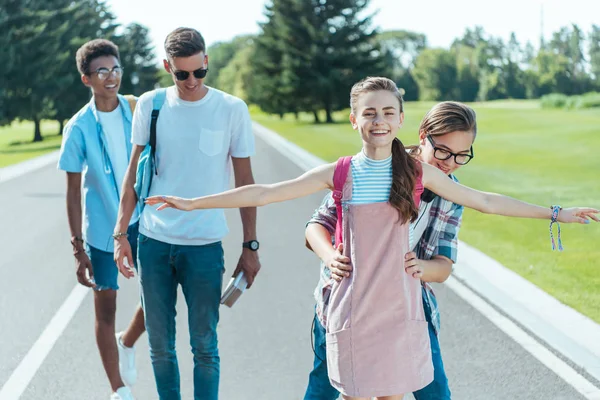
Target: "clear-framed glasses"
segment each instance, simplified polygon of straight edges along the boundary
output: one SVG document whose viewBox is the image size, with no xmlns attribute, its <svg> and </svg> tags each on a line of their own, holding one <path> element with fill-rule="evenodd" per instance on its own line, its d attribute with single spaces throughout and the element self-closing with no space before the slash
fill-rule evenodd
<svg viewBox="0 0 600 400">
<path fill-rule="evenodd" d="M 91 73 L 93 73 L 97 74 L 98 78 L 101 80 L 105 80 L 110 76 L 121 77 L 123 73 L 123 67 L 119 66 L 116 66 L 111 69 L 105 68 L 99 68 L 96 70 Z"/>
<path fill-rule="evenodd" d="M 471 161 L 474 157 L 473 146 L 470 147 L 470 154 L 458 153 L 453 153 L 446 149 L 442 148 L 436 146 L 436 144 L 431 135 L 427 135 L 427 138 L 431 144 L 434 150 L 434 157 L 439 160 L 447 160 L 453 157 L 456 164 L 460 165 L 464 165 Z"/>
</svg>

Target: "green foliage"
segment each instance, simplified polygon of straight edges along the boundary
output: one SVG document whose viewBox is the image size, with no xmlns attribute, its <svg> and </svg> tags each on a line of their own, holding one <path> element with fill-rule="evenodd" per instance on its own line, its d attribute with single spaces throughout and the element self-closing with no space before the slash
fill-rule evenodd
<svg viewBox="0 0 600 400">
<path fill-rule="evenodd" d="M 426 101 L 433 100 L 454 100 L 457 96 L 457 91 L 455 83 L 457 78 L 456 56 L 453 52 L 443 49 L 425 49 L 418 56 L 415 63 L 415 67 L 412 72 L 414 78 L 418 85 L 419 89 L 420 100 Z"/>
<path fill-rule="evenodd" d="M 405 93 L 404 99 L 408 101 L 417 100 L 419 97 L 418 85 L 411 72 L 414 67 L 416 58 L 421 51 L 427 47 L 427 41 L 425 35 L 418 33 L 402 30 L 380 32 L 373 38 L 382 52 L 382 56 L 387 67 L 384 75 L 395 81 L 398 87 L 403 89 Z"/>
<path fill-rule="evenodd" d="M 227 91 L 226 87 L 228 84 L 227 80 L 222 80 L 220 77 L 224 69 L 229 65 L 239 52 L 244 51 L 248 48 L 253 48 L 254 35 L 242 35 L 236 37 L 229 42 L 218 42 L 212 45 L 206 50 L 209 57 L 209 69 L 210 71 L 205 81 L 208 85 Z M 239 58 L 237 62 L 239 65 Z M 248 65 L 244 67 L 250 67 Z"/>
<path fill-rule="evenodd" d="M 542 96 L 540 99 L 540 103 L 542 108 L 564 108 L 567 102 L 568 96 L 563 94 L 557 93 L 552 93 Z"/>
<path fill-rule="evenodd" d="M 253 66 L 253 80 L 248 98 L 267 112 L 281 115 L 288 112 L 310 111 L 317 118 L 317 110 L 325 110 L 326 122 L 333 122 L 332 112 L 347 107 L 350 88 L 354 83 L 368 75 L 378 75 L 384 71 L 383 57 L 378 45 L 373 39 L 376 32 L 371 27 L 371 15 L 363 16 L 369 0 L 274 0 L 266 9 L 267 22 L 262 25 L 262 31 L 255 41 L 255 54 Z"/>
<path fill-rule="evenodd" d="M 26 1 L 6 0 L 0 11 L 0 54 L 2 61 L 0 68 L 0 77 L 3 83 L 0 93 L 0 125 L 16 120 L 30 120 L 34 122 L 34 142 L 43 140 L 40 125 L 41 119 L 55 119 L 59 121 L 59 132 L 64 121 L 74 114 L 89 98 L 89 90 L 82 85 L 75 63 L 75 51 L 88 40 L 101 37 L 109 38 L 121 45 L 121 54 L 127 61 L 130 75 L 124 79 L 124 88 L 131 84 L 130 77 L 138 76 L 140 90 L 146 90 L 154 85 L 156 68 L 152 64 L 153 56 L 146 28 L 136 24 L 127 27 L 123 35 L 116 35 L 117 26 L 114 21 L 114 17 L 102 0 L 30 0 Z"/>
<path fill-rule="evenodd" d="M 157 82 L 158 74 L 158 69 L 156 65 L 154 50 L 149 34 L 148 28 L 136 23 L 133 23 L 125 27 L 124 32 L 111 38 L 119 47 L 119 51 L 121 59 L 121 63 L 124 68 L 124 73 L 121 83 L 121 93 L 130 94 L 138 96 L 148 91 L 153 90 Z"/>
<path fill-rule="evenodd" d="M 596 92 L 590 92 L 582 95 L 578 95 L 568 96 L 563 94 L 555 93 L 547 95 L 541 97 L 540 101 L 543 108 L 562 108 L 570 110 L 576 110 L 600 107 L 600 93 Z"/>
</svg>

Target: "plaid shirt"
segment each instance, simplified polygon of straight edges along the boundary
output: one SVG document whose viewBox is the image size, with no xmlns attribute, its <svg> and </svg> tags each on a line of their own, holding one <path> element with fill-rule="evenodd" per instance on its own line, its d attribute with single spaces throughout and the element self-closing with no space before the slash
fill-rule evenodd
<svg viewBox="0 0 600 400">
<path fill-rule="evenodd" d="M 451 259 L 454 264 L 457 258 L 457 237 L 462 219 L 463 207 L 435 195 L 430 204 L 428 225 L 413 250 L 419 259 L 429 260 L 438 255 L 444 256 Z M 307 224 L 317 223 L 325 227 L 333 237 L 336 227 L 337 213 L 335 204 L 330 192 L 328 193 Z M 427 282 L 422 282 L 424 307 L 427 312 L 438 335 L 440 327 L 440 316 L 436 298 L 432 288 Z M 314 295 L 317 302 L 317 310 L 323 310 L 323 287 L 331 280 L 331 273 L 325 264 L 321 261 L 321 272 L 319 282 L 315 290 Z M 428 203 L 421 201 L 419 212 L 419 218 L 427 209 Z M 451 177 L 454 181 L 459 182 L 452 174 Z"/>
</svg>

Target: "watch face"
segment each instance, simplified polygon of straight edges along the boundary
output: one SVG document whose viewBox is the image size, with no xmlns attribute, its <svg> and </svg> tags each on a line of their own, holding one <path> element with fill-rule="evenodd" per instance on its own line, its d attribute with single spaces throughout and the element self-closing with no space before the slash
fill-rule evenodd
<svg viewBox="0 0 600 400">
<path fill-rule="evenodd" d="M 258 250 L 259 246 L 259 243 L 256 241 L 252 241 L 248 244 L 250 244 L 250 249 L 255 251 Z"/>
</svg>

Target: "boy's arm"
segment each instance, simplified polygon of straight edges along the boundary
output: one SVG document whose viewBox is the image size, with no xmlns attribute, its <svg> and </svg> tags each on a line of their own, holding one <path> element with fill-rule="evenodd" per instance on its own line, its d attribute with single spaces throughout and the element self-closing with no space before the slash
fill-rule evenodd
<svg viewBox="0 0 600 400">
<path fill-rule="evenodd" d="M 82 217 L 81 194 L 81 173 L 67 172 L 67 188 L 66 201 L 68 222 L 71 235 L 71 242 L 77 266 L 76 275 L 79 283 L 87 287 L 95 287 L 93 270 L 90 260 L 85 251 L 84 244 L 82 237 Z"/>
<path fill-rule="evenodd" d="M 134 145 L 132 151 L 130 161 L 121 190 L 121 200 L 120 200 L 117 220 L 114 232 L 117 235 L 114 240 L 114 260 L 122 274 L 128 278 L 133 277 L 134 274 L 131 268 L 136 260 L 133 257 L 130 245 L 126 235 L 129 224 L 137 203 L 137 196 L 134 188 L 139 157 L 146 146 Z M 124 266 L 124 261 L 126 257 L 130 267 Z"/>
<path fill-rule="evenodd" d="M 261 267 L 258 255 L 258 252 L 244 247 L 237 266 L 232 276 L 236 276 L 240 270 L 244 270 L 244 275 L 248 283 L 247 289 L 251 287 L 253 282 Z M 250 158 L 238 158 L 232 157 L 232 162 L 235 180 L 235 188 L 253 184 L 254 181 Z M 240 215 L 242 223 L 243 233 L 243 241 L 246 242 L 253 240 L 257 240 L 256 227 L 256 216 L 257 214 L 256 207 L 245 207 L 240 209 Z"/>
</svg>

